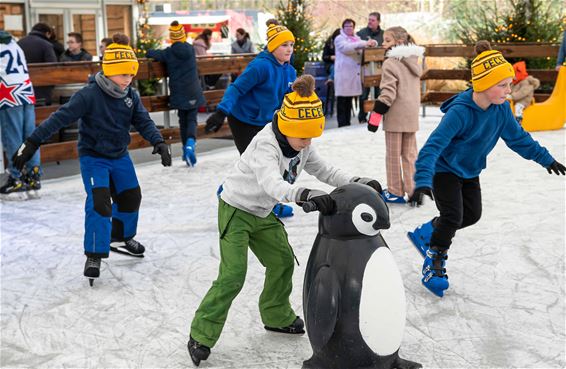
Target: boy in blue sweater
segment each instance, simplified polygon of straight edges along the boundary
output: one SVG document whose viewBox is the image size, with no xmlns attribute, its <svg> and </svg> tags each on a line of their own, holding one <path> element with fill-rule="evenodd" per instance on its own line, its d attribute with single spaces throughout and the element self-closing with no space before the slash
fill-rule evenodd
<svg viewBox="0 0 566 369">
<path fill-rule="evenodd" d="M 524 158 L 532 160 L 546 168 L 549 173 L 566 174 L 566 168 L 552 157 L 547 150 L 522 129 L 515 119 L 506 98 L 511 91 L 511 83 L 514 76 L 513 67 L 505 60 L 500 52 L 492 50 L 488 41 L 479 41 L 476 46 L 477 55 L 472 64 L 472 90 L 465 91 L 444 102 L 441 109 L 445 114 L 439 125 L 432 133 L 419 153 L 416 165 L 415 183 L 416 189 L 409 201 L 414 206 L 421 206 L 424 195 L 433 198 L 440 213 L 438 217 L 420 226 L 413 232 L 409 232 L 408 236 L 425 259 L 422 270 L 422 284 L 437 296 L 442 297 L 449 284 L 445 266 L 448 251 L 457 230 L 472 225 L 480 219 L 482 207 L 479 175 L 486 166 L 486 158 L 501 137 L 507 146 Z"/>
<path fill-rule="evenodd" d="M 170 108 L 178 110 L 179 122 L 181 137 L 183 148 L 183 159 L 189 167 L 193 167 L 197 161 L 195 149 L 196 147 L 196 138 L 198 107 L 204 103 L 204 99 L 198 73 L 195 54 L 193 46 L 186 42 L 186 34 L 183 26 L 174 20 L 169 27 L 169 35 L 172 45 L 164 50 L 148 50 L 147 57 L 162 62 L 166 65 L 169 76 L 170 99 L 169 104 Z"/>
<path fill-rule="evenodd" d="M 13 160 L 14 166 L 21 169 L 37 150 L 40 144 L 62 128 L 80 119 L 78 148 L 81 173 L 87 197 L 85 205 L 85 225 L 84 252 L 87 257 L 84 272 L 92 287 L 93 279 L 99 277 L 101 260 L 108 257 L 110 250 L 142 258 L 146 248 L 133 238 L 136 233 L 141 194 L 134 167 L 127 150 L 130 139 L 130 126 L 133 125 L 140 134 L 154 146 L 153 154 L 159 153 L 163 166 L 171 166 L 171 158 L 169 150 L 162 136 L 142 104 L 139 95 L 129 86 L 138 69 L 138 61 L 131 47 L 127 35 L 115 34 L 111 45 L 106 48 L 102 64 L 102 69 L 88 85 L 73 95 L 68 103 L 63 106 L 35 129 L 14 155 Z"/>
<path fill-rule="evenodd" d="M 274 112 L 280 107 L 285 95 L 291 91 L 291 85 L 296 78 L 296 71 L 290 63 L 295 40 L 293 34 L 284 26 L 273 24 L 269 24 L 267 32 L 267 50 L 263 50 L 246 68 L 242 74 L 227 89 L 215 113 L 207 119 L 205 130 L 208 133 L 218 131 L 227 117 L 237 150 L 242 155 L 256 134 L 263 129 L 265 125 L 272 121 Z M 292 207 L 278 203 L 274 209 L 274 213 L 279 217 L 293 216 Z M 219 193 L 223 190 L 219 188 Z"/>
</svg>

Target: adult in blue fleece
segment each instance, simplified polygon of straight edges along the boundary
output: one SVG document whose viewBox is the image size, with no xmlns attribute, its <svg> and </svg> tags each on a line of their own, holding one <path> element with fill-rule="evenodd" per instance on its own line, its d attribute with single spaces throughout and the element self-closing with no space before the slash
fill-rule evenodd
<svg viewBox="0 0 566 369">
<path fill-rule="evenodd" d="M 240 154 L 244 152 L 252 138 L 268 123 L 272 120 L 274 112 L 280 107 L 286 93 L 292 92 L 290 86 L 296 78 L 296 71 L 288 61 L 282 62 L 276 58 L 272 52 L 264 50 L 250 63 L 236 81 L 229 86 L 225 93 L 221 102 L 217 107 L 217 112 L 211 116 L 215 122 L 207 122 L 207 131 L 217 131 L 227 115 L 235 142 Z M 216 122 L 221 121 L 219 126 Z"/>
<path fill-rule="evenodd" d="M 107 258 L 111 250 L 142 258 L 145 247 L 132 238 L 136 235 L 139 208 L 141 201 L 141 193 L 134 167 L 127 150 L 130 139 L 130 128 L 132 124 L 142 136 L 154 146 L 154 153 L 160 153 L 163 166 L 171 166 L 171 156 L 162 136 L 142 104 L 139 95 L 129 86 L 138 69 L 137 59 L 125 35 L 115 34 L 113 43 L 105 51 L 102 69 L 89 84 L 74 94 L 71 99 L 38 127 L 32 133 L 14 156 L 14 164 L 22 167 L 40 145 L 53 134 L 75 121 L 79 120 L 79 131 L 78 148 L 81 173 L 87 198 L 85 204 L 85 223 L 84 252 L 87 257 L 83 274 L 91 280 L 100 276 L 100 258 Z"/>
<path fill-rule="evenodd" d="M 425 194 L 434 199 L 440 215 L 432 220 L 420 226 L 413 232 L 409 232 L 409 237 L 419 251 L 425 258 L 422 271 L 422 282 L 425 287 L 441 298 L 448 286 L 445 264 L 447 253 L 456 231 L 476 223 L 481 217 L 482 207 L 479 175 L 486 166 L 486 158 L 501 137 L 507 146 L 524 158 L 532 160 L 547 168 L 549 173 L 566 174 L 566 168 L 554 158 L 517 123 L 506 97 L 511 91 L 511 82 L 514 75 L 514 70 L 498 51 L 492 49 L 487 41 L 480 41 L 476 46 L 477 56 L 472 63 L 472 88 L 449 99 L 441 105 L 441 111 L 445 113 L 439 125 L 432 133 L 419 153 L 416 163 L 415 184 L 416 189 L 410 199 L 412 205 L 420 205 Z"/>
</svg>

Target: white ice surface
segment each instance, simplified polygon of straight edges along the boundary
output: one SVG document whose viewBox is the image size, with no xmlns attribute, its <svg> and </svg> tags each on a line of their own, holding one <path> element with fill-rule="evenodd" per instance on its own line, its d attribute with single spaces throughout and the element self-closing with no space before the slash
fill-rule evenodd
<svg viewBox="0 0 566 369">
<path fill-rule="evenodd" d="M 101 277 L 91 289 L 82 274 L 85 258 L 82 251 L 84 190 L 79 176 L 44 182 L 41 200 L 1 203 L 1 367 L 72 367 L 177 368 L 192 367 L 186 348 L 190 323 L 197 306 L 217 274 L 219 258 L 216 215 L 216 189 L 237 158 L 234 148 L 200 156 L 197 168 L 189 169 L 178 159 L 171 168 L 163 168 L 157 161 L 136 167 L 143 195 L 137 239 L 147 246 L 146 258 L 136 259 L 114 254 L 103 262 Z M 565 177 L 550 176 L 540 165 L 523 159 L 500 142 L 488 158 L 488 167 L 481 176 L 484 211 L 480 223 L 457 233 L 447 265 L 451 286 L 442 300 L 427 292 L 420 282 L 421 258 L 404 234 L 437 214 L 432 202 L 418 209 L 397 205 L 391 206 L 391 229 L 383 232 L 397 262 L 405 284 L 407 300 L 407 322 L 401 350 L 402 357 L 422 363 L 425 367 L 462 368 L 494 367 L 565 368 Z M 263 284 L 263 269 L 251 252 L 246 284 L 232 306 L 223 334 L 202 368 L 298 368 L 312 353 L 307 336 L 287 336 L 264 331 L 256 304 Z M 325 158 L 355 175 L 376 177 L 385 184 L 384 139 L 382 130 L 373 135 L 358 125 L 349 128 L 329 130 L 314 143 Z M 295 216 L 284 221 L 301 267 L 295 267 L 292 307 L 302 316 L 302 283 L 309 252 L 317 231 L 317 215 L 304 213 L 295 206 Z M 532 134 L 561 162 L 565 160 L 565 130 Z M 423 118 L 417 141 L 421 146 L 440 119 L 440 113 Z M 304 173 L 297 185 L 329 189 Z"/>
</svg>

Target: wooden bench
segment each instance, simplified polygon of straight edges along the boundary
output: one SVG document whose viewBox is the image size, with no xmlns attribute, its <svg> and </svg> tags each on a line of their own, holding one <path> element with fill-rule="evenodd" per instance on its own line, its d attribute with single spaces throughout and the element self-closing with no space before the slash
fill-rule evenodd
<svg viewBox="0 0 566 369">
<path fill-rule="evenodd" d="M 70 63 L 53 63 L 29 64 L 28 67 L 31 81 L 35 87 L 55 85 L 62 85 L 76 83 L 86 83 L 88 77 L 97 73 L 101 69 L 100 62 L 74 62 Z M 197 56 L 197 66 L 200 76 L 230 73 L 242 73 L 249 62 L 255 58 L 255 54 L 237 54 L 226 56 Z M 78 158 L 77 140 L 57 143 L 47 143 L 40 147 L 42 162 L 49 162 Z M 164 64 L 148 59 L 140 59 L 140 65 L 136 79 L 141 80 L 158 79 L 167 77 L 167 72 Z M 149 112 L 166 112 L 170 110 L 168 105 L 169 95 L 159 95 L 157 96 L 142 96 L 142 102 Z M 36 116 L 36 126 L 48 118 L 50 114 L 56 111 L 62 105 L 51 105 L 49 106 L 36 106 L 35 110 Z M 209 90 L 203 92 L 208 108 L 214 108 L 222 100 L 225 90 Z M 204 133 L 204 124 L 200 123 L 197 127 L 197 137 L 204 138 L 225 137 L 231 134 L 227 123 L 217 132 L 210 134 Z M 159 129 L 167 143 L 173 143 L 180 142 L 180 132 L 179 128 L 166 127 Z M 151 146 L 136 132 L 131 132 L 130 150 Z"/>
</svg>

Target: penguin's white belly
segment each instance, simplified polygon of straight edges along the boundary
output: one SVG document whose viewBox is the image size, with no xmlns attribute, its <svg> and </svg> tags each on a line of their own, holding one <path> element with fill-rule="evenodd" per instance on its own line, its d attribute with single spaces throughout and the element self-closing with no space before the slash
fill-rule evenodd
<svg viewBox="0 0 566 369">
<path fill-rule="evenodd" d="M 381 356 L 389 355 L 397 351 L 400 346 L 404 330 L 406 315 L 406 303 L 403 283 L 398 269 L 390 250 L 386 247 L 380 247 L 374 253 L 367 264 L 363 276 L 361 297 L 359 311 L 359 327 L 363 338 L 370 348 Z"/>
</svg>

